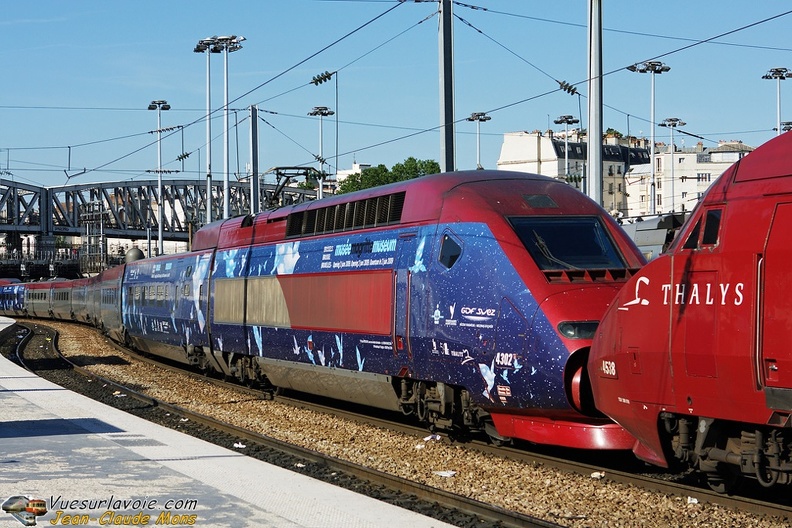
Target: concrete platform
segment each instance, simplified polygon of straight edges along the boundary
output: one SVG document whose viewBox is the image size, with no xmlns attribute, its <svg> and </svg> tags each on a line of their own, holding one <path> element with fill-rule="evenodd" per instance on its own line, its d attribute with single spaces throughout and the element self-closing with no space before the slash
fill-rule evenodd
<svg viewBox="0 0 792 528">
<path fill-rule="evenodd" d="M 0 356 L 0 505 L 0 528 L 23 525 L 7 511 L 10 497 L 19 496 L 45 500 L 47 512 L 34 520 L 40 525 L 80 524 L 89 526 L 138 525 L 188 525 L 200 527 L 383 527 L 445 527 L 450 525 L 236 453 L 132 416 L 69 391 L 33 375 Z"/>
</svg>

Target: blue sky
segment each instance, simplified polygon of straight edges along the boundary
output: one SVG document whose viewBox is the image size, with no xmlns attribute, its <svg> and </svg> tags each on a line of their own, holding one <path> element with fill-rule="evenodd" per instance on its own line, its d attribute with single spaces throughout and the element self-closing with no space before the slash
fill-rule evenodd
<svg viewBox="0 0 792 528">
<path fill-rule="evenodd" d="M 434 129 L 439 122 L 437 3 L 382 0 L 261 0 L 256 2 L 158 1 L 72 1 L 4 2 L 0 31 L 3 87 L 0 100 L 0 177 L 47 186 L 156 178 L 146 170 L 156 169 L 156 113 L 145 110 L 151 99 L 166 99 L 173 109 L 162 113 L 162 127 L 183 126 L 178 132 L 162 137 L 163 168 L 181 170 L 177 155 L 189 151 L 183 173 L 169 177 L 205 177 L 206 56 L 192 51 L 198 40 L 211 35 L 243 35 L 243 49 L 229 55 L 229 88 L 231 105 L 231 173 L 244 172 L 249 155 L 247 106 L 260 107 L 260 167 L 309 165 L 319 150 L 319 122 L 306 114 L 315 106 L 328 106 L 338 112 L 337 165 L 343 170 L 356 161 L 390 166 L 409 157 L 440 160 L 440 136 Z M 633 63 L 659 58 L 672 68 L 656 78 L 656 120 L 677 116 L 710 148 L 720 140 L 740 140 L 755 147 L 775 136 L 777 82 L 760 79 L 770 67 L 792 67 L 789 3 L 724 0 L 639 2 L 632 0 L 603 1 L 604 127 L 649 137 L 650 77 L 623 69 Z M 556 79 L 578 84 L 586 79 L 587 1 L 468 0 L 454 5 L 457 142 L 457 169 L 475 168 L 475 124 L 463 120 L 473 112 L 486 111 L 493 119 L 481 125 L 481 157 L 483 166 L 494 169 L 505 131 L 547 129 L 560 114 L 586 115 L 586 99 L 559 91 Z M 213 113 L 212 169 L 217 179 L 223 171 L 222 113 Z M 223 57 L 215 54 L 212 58 L 212 108 L 223 104 Z M 323 120 L 324 157 L 336 162 L 335 116 Z M 782 122 L 792 118 L 792 83 L 781 82 Z M 314 74 L 338 70 L 338 105 L 335 80 L 316 87 L 309 83 Z M 665 129 L 657 128 L 656 138 L 667 141 Z M 704 44 L 696 43 L 728 32 L 732 33 Z M 686 147 L 699 140 L 686 136 Z"/>
</svg>

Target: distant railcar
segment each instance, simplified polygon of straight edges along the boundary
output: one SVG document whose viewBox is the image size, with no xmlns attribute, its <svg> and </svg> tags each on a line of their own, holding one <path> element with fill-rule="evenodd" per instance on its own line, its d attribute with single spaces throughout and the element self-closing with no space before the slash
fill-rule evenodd
<svg viewBox="0 0 792 528">
<path fill-rule="evenodd" d="M 25 288 L 24 284 L 16 282 L 16 283 L 8 281 L 4 284 L 0 285 L 0 314 L 10 316 L 25 316 Z"/>
<path fill-rule="evenodd" d="M 36 283 L 28 283 L 25 287 L 25 312 L 32 317 L 47 318 L 51 316 L 50 295 L 51 285 L 47 282 L 38 282 Z"/>
<path fill-rule="evenodd" d="M 50 286 L 50 314 L 54 319 L 69 320 L 73 320 L 72 297 L 73 281 L 63 279 L 49 282 Z"/>
</svg>

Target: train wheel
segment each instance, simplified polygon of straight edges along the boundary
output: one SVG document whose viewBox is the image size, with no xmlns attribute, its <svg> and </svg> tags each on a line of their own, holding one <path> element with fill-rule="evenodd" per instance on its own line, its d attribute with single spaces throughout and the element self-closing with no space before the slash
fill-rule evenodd
<svg viewBox="0 0 792 528">
<path fill-rule="evenodd" d="M 742 481 L 742 476 L 737 468 L 730 465 L 719 464 L 716 473 L 708 473 L 705 475 L 707 484 L 710 488 L 717 493 L 724 494 L 731 494 L 737 491 Z"/>
<path fill-rule="evenodd" d="M 128 348 L 132 348 L 131 344 L 132 345 L 130 337 L 128 332 L 126 328 L 124 326 L 122 329 L 122 343 L 124 347 Z"/>
<path fill-rule="evenodd" d="M 209 362 L 205 355 L 201 354 L 198 358 L 198 361 L 196 365 L 200 373 L 205 376 L 209 376 L 211 372 Z"/>
<path fill-rule="evenodd" d="M 488 418 L 484 423 L 484 427 L 485 431 L 493 445 L 497 447 L 502 447 L 511 445 L 513 443 L 513 439 L 508 437 L 504 437 L 499 435 L 495 427 Z"/>
</svg>

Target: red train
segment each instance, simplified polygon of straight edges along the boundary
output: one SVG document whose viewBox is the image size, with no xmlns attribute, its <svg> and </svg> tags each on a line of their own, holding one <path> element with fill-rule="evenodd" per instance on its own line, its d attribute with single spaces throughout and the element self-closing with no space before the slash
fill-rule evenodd
<svg viewBox="0 0 792 528">
<path fill-rule="evenodd" d="M 792 134 L 787 133 L 773 139 L 728 169 L 710 189 L 667 252 L 649 263 L 623 287 L 598 328 L 588 362 L 597 407 L 638 438 L 633 450 L 640 459 L 665 467 L 680 463 L 704 472 L 712 489 L 728 491 L 746 475 L 767 487 L 792 482 L 792 291 L 789 267 L 792 262 L 792 246 L 789 239 L 792 222 Z"/>
</svg>

